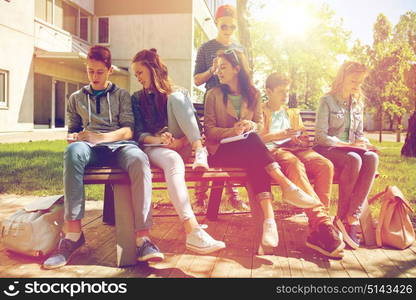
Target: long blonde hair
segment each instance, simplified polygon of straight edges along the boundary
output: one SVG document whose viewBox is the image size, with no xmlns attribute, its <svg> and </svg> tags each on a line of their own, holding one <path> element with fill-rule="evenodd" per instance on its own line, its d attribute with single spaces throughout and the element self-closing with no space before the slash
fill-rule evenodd
<svg viewBox="0 0 416 300">
<path fill-rule="evenodd" d="M 368 73 L 368 68 L 363 64 L 357 62 L 351 61 L 347 61 L 343 63 L 343 64 L 338 71 L 338 72 L 333 82 L 332 81 L 331 89 L 328 93 L 329 95 L 336 96 L 341 96 L 342 94 L 343 89 L 344 85 L 344 81 L 347 76 L 353 73 Z M 357 95 L 354 95 L 356 99 L 360 100 L 364 97 L 361 90 Z M 340 99 L 340 97 L 336 98 Z"/>
</svg>

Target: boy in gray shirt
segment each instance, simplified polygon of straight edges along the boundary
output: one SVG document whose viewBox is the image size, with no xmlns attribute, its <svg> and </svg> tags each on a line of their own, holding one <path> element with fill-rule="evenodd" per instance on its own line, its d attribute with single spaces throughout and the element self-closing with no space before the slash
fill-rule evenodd
<svg viewBox="0 0 416 300">
<path fill-rule="evenodd" d="M 60 241 L 57 249 L 45 260 L 43 267 L 47 269 L 53 269 L 61 267 L 67 264 L 70 258 L 85 242 L 84 235 L 81 230 L 81 222 L 85 212 L 85 204 L 83 180 L 84 171 L 87 165 L 113 165 L 124 169 L 129 175 L 136 235 L 137 257 L 138 261 L 163 260 L 163 255 L 156 246 L 150 241 L 149 232 L 152 223 L 151 216 L 151 195 L 152 189 L 150 163 L 147 157 L 132 139 L 133 135 L 134 121 L 129 93 L 107 80 L 112 72 L 111 54 L 108 48 L 101 46 L 94 46 L 89 51 L 87 59 L 87 75 L 91 83 L 70 96 L 67 108 L 68 130 L 68 144 L 64 154 L 64 178 L 65 212 L 64 235 Z"/>
</svg>

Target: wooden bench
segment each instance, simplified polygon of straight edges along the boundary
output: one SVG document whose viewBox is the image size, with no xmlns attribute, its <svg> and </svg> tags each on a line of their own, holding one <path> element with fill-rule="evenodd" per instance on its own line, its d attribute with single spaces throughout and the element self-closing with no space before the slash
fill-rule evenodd
<svg viewBox="0 0 416 300">
<path fill-rule="evenodd" d="M 117 256 L 117 266 L 123 266 L 136 264 L 134 225 L 129 187 L 130 182 L 127 173 L 120 169 L 108 167 L 90 167 L 85 170 L 84 179 L 84 184 L 105 184 L 104 202 L 103 221 L 108 224 L 116 226 Z M 263 216 L 262 211 L 254 196 L 252 189 L 247 183 L 247 174 L 242 168 L 211 168 L 207 171 L 203 172 L 199 172 L 192 170 L 191 164 L 186 164 L 185 177 L 186 182 L 192 182 L 207 181 L 211 182 L 210 189 L 210 193 L 207 210 L 207 218 L 210 220 L 216 220 L 217 218 L 225 181 L 231 181 L 247 188 L 250 207 L 252 215 L 258 221 L 254 223 L 259 226 L 256 230 L 258 236 L 257 239 L 259 246 L 258 253 L 263 254 L 271 250 L 261 248 L 260 237 L 262 230 L 262 222 Z M 301 111 L 301 117 L 312 141 L 314 138 L 315 112 L 311 111 Z M 165 182 L 163 171 L 161 169 L 152 167 L 152 182 L 156 183 Z M 194 104 L 200 121 L 203 122 L 203 104 Z M 335 175 L 334 184 L 338 183 Z"/>
<path fill-rule="evenodd" d="M 84 184 L 105 184 L 104 198 L 103 221 L 108 224 L 112 225 L 116 224 L 117 262 L 117 266 L 126 266 L 136 264 L 134 222 L 131 198 L 129 187 L 130 182 L 127 173 L 118 168 L 108 167 L 89 167 L 85 170 L 84 179 Z M 228 180 L 246 187 L 248 191 L 250 204 L 253 217 L 258 218 L 262 218 L 262 212 L 257 202 L 253 201 L 254 197 L 251 192 L 251 188 L 247 184 L 247 174 L 243 169 L 237 168 L 211 168 L 207 171 L 203 172 L 199 172 L 192 170 L 191 164 L 186 164 L 185 178 L 186 182 L 195 182 L 206 181 L 211 182 L 207 211 L 207 218 L 211 220 L 216 220 L 217 218 L 225 181 Z M 315 112 L 302 112 L 302 118 L 313 139 L 315 116 Z M 158 168 L 152 168 L 152 181 L 155 183 L 165 182 L 163 171 Z M 203 124 L 203 119 L 204 109 L 203 104 L 194 104 L 199 119 Z M 259 252 L 263 251 L 259 248 Z"/>
</svg>

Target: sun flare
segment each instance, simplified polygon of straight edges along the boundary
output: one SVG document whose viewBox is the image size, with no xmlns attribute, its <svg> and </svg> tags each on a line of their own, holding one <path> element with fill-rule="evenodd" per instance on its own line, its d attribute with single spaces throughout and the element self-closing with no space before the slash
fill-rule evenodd
<svg viewBox="0 0 416 300">
<path fill-rule="evenodd" d="M 268 21 L 274 24 L 279 33 L 286 37 L 305 37 L 310 29 L 314 24 L 314 19 L 304 2 L 296 1 L 280 1 L 272 0 L 267 2 L 256 14 L 257 18 Z"/>
<path fill-rule="evenodd" d="M 289 36 L 304 36 L 308 31 L 310 27 L 312 22 L 311 18 L 307 12 L 303 10 L 296 9 L 296 7 L 289 7 L 286 11 L 278 12 L 278 21 L 277 23 L 283 34 Z"/>
</svg>

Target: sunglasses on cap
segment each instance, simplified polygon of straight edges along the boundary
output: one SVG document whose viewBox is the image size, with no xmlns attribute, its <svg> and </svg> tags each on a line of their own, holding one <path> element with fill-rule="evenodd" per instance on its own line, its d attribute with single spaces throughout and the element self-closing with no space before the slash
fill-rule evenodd
<svg viewBox="0 0 416 300">
<path fill-rule="evenodd" d="M 229 56 L 238 64 L 240 64 L 240 62 L 238 56 L 236 52 L 239 50 L 236 49 L 228 49 L 224 51 L 223 54 Z"/>
<path fill-rule="evenodd" d="M 236 30 L 237 26 L 236 28 L 236 25 L 232 25 L 222 24 L 220 27 L 221 30 L 223 31 L 227 31 L 229 29 L 234 30 L 232 31 Z"/>
</svg>

